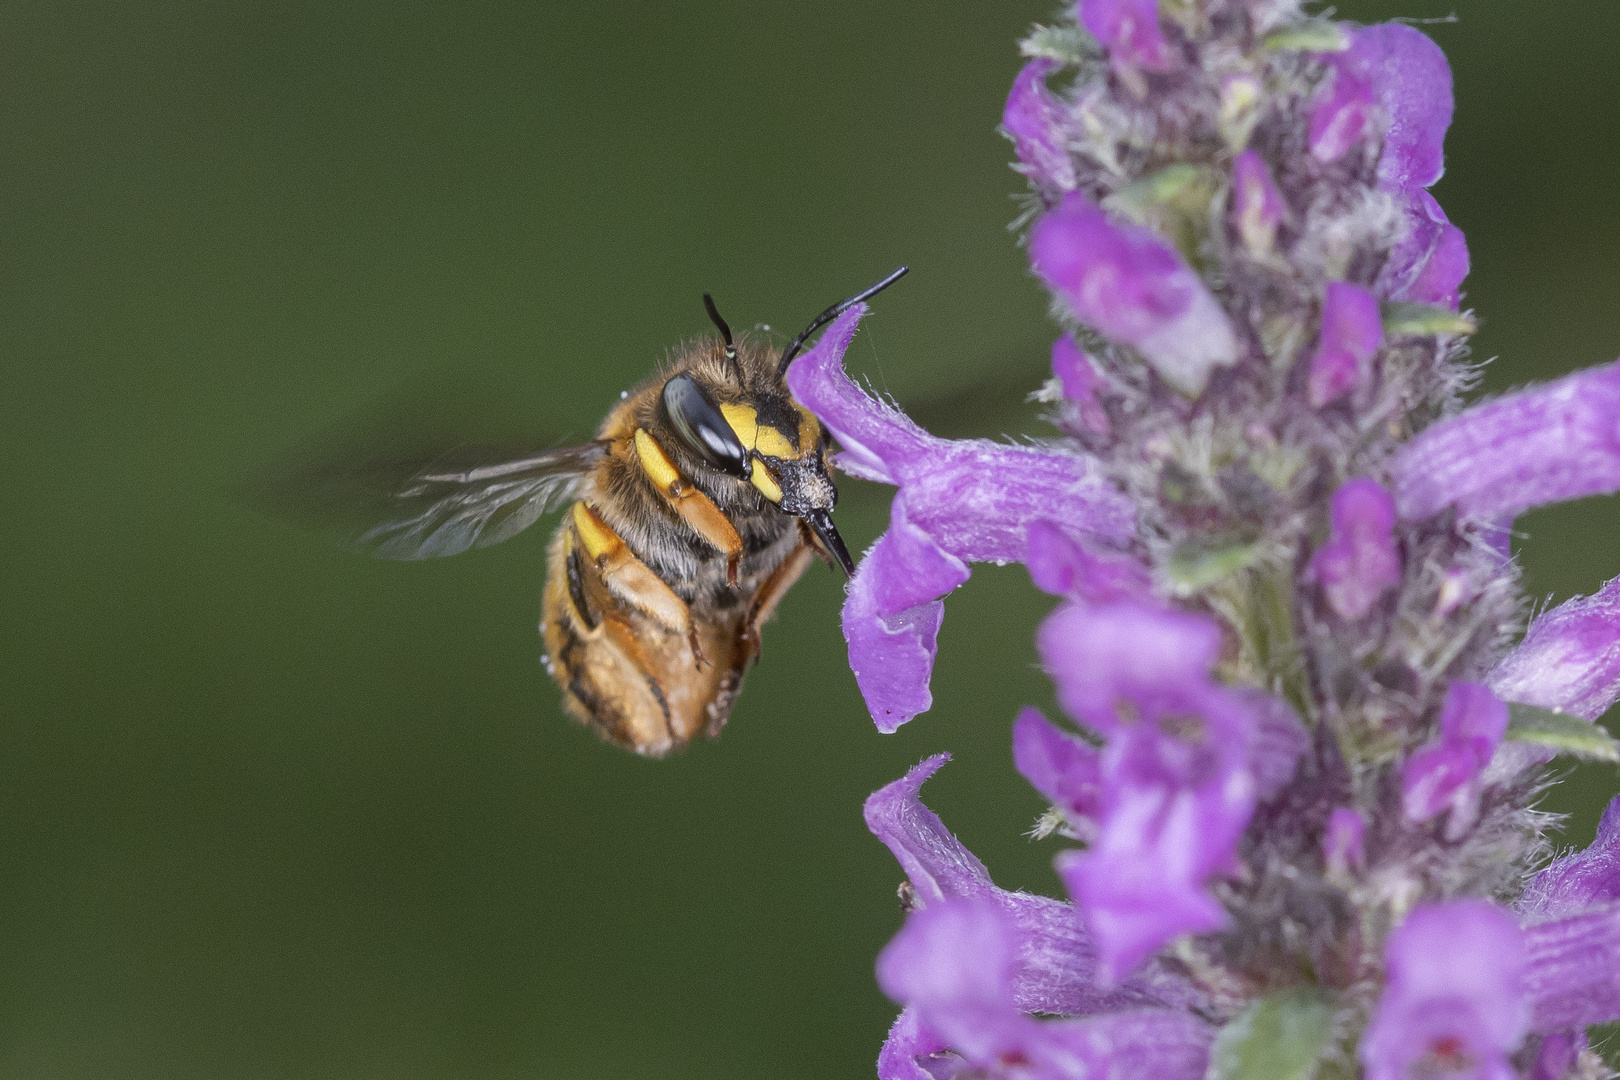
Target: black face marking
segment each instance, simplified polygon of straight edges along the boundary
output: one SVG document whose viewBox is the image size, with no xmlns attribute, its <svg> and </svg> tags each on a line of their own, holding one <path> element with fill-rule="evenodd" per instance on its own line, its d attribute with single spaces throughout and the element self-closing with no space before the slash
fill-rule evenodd
<svg viewBox="0 0 1620 1080">
<path fill-rule="evenodd" d="M 748 453 L 708 392 L 689 375 L 684 373 L 675 376 L 666 383 L 660 396 L 660 411 L 688 449 L 713 468 L 739 479 L 750 479 L 752 468 Z"/>
<path fill-rule="evenodd" d="M 583 574 L 580 562 L 580 550 L 571 546 L 567 556 L 565 568 L 568 590 L 576 612 L 589 630 L 594 630 L 598 624 L 598 620 L 587 605 L 584 593 Z"/>
</svg>

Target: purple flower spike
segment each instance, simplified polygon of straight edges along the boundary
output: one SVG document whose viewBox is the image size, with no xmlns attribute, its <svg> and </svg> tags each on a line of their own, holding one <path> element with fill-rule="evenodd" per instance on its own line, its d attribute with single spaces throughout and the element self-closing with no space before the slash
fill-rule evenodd
<svg viewBox="0 0 1620 1080">
<path fill-rule="evenodd" d="M 1419 189 L 1407 192 L 1405 211 L 1407 230 L 1403 239 L 1391 252 L 1380 276 L 1378 286 L 1380 293 L 1393 300 L 1457 308 L 1460 300 L 1460 286 L 1470 271 L 1470 258 L 1464 233 L 1450 222 L 1436 200 L 1426 191 Z"/>
<path fill-rule="evenodd" d="M 1029 525 L 1025 562 L 1036 587 L 1049 594 L 1092 603 L 1106 603 L 1131 597 L 1145 597 L 1148 593 L 1150 584 L 1146 570 L 1138 561 L 1125 557 L 1101 556 L 1091 552 L 1068 536 L 1056 523 L 1037 519 Z"/>
<path fill-rule="evenodd" d="M 1498 664 L 1488 677 L 1489 686 L 1503 699 L 1558 710 L 1595 721 L 1620 698 L 1620 578 L 1616 578 L 1591 597 L 1576 597 L 1534 619 L 1519 646 Z"/>
<path fill-rule="evenodd" d="M 1041 187 L 1050 190 L 1071 190 L 1075 185 L 1075 171 L 1063 142 L 1064 112 L 1046 89 L 1046 77 L 1061 66 L 1057 61 L 1042 58 L 1033 60 L 1024 67 L 1015 80 L 1007 100 L 1002 119 L 1003 129 L 1014 142 L 1015 150 L 1026 175 Z"/>
<path fill-rule="evenodd" d="M 1361 868 L 1364 864 L 1363 843 L 1367 820 L 1357 811 L 1349 807 L 1338 807 L 1333 810 L 1329 817 L 1322 842 L 1324 862 L 1330 874 L 1342 876 Z"/>
<path fill-rule="evenodd" d="M 1386 943 L 1386 985 L 1359 1048 L 1367 1080 L 1408 1080 L 1416 1076 L 1471 1078 L 1475 1080 L 1512 1080 L 1516 1075 L 1507 1059 L 1525 1035 L 1529 1011 L 1525 988 L 1526 952 L 1524 936 L 1507 912 L 1482 900 L 1457 900 L 1417 907 Z"/>
<path fill-rule="evenodd" d="M 1310 567 L 1336 614 L 1352 622 L 1363 618 L 1381 597 L 1400 582 L 1401 566 L 1393 535 L 1396 517 L 1393 499 L 1379 484 L 1367 479 L 1354 479 L 1340 486 L 1331 503 L 1331 536 L 1312 558 Z"/>
<path fill-rule="evenodd" d="M 1329 61 L 1332 72 L 1330 84 L 1313 106 L 1309 117 L 1307 138 L 1310 152 L 1319 161 L 1329 163 L 1339 160 L 1363 139 L 1368 132 L 1377 103 L 1372 85 L 1358 72 L 1354 56 L 1340 53 Z"/>
<path fill-rule="evenodd" d="M 1362 288 L 1345 282 L 1331 282 L 1327 286 L 1322 308 L 1320 337 L 1309 371 L 1308 398 L 1312 408 L 1320 408 L 1348 393 L 1366 380 L 1372 358 L 1383 344 L 1384 336 L 1379 302 L 1373 294 Z"/>
<path fill-rule="evenodd" d="M 1588 848 L 1556 860 L 1532 878 L 1519 902 L 1519 907 L 1526 917 L 1537 920 L 1562 917 L 1592 906 L 1620 901 L 1620 797 L 1616 797 L 1608 806 L 1600 822 L 1596 836 Z"/>
<path fill-rule="evenodd" d="M 929 684 L 943 608 L 937 600 L 968 578 L 968 561 L 1018 561 L 1026 555 L 1028 526 L 1037 518 L 1057 521 L 1072 535 L 1114 546 L 1124 542 L 1134 531 L 1134 509 L 1086 455 L 1066 450 L 974 440 L 950 441 L 930 435 L 893 407 L 862 392 L 843 371 L 841 361 L 865 307 L 856 305 L 833 322 L 816 344 L 792 363 L 786 379 L 797 400 L 819 417 L 840 443 L 839 467 L 855 476 L 900 486 L 891 509 L 891 527 L 865 556 L 851 585 L 842 620 L 852 669 L 879 730 L 890 733 L 932 704 Z"/>
<path fill-rule="evenodd" d="M 1065 397 L 1075 405 L 1081 429 L 1094 436 L 1106 436 L 1111 428 L 1107 414 L 1098 398 L 1098 390 L 1103 383 L 1092 362 L 1068 334 L 1054 341 L 1051 351 L 1051 365 L 1054 376 L 1058 378 Z"/>
<path fill-rule="evenodd" d="M 1609 903 L 1560 919 L 1529 926 L 1523 931 L 1529 958 L 1526 984 L 1533 1007 L 1532 1026 L 1536 1031 L 1566 1031 L 1620 1019 L 1620 903 Z"/>
<path fill-rule="evenodd" d="M 1144 227 L 1114 224 L 1082 195 L 1072 191 L 1036 224 L 1030 236 L 1031 261 L 1038 275 L 1065 301 L 1079 318 L 1104 335 L 1135 348 L 1167 383 L 1183 394 L 1195 397 L 1202 393 L 1214 368 L 1234 364 L 1240 355 L 1237 341 L 1223 310 L 1203 282 L 1159 236 Z"/>
<path fill-rule="evenodd" d="M 1485 685 L 1455 681 L 1450 687 L 1440 717 L 1440 739 L 1410 756 L 1401 772 L 1403 811 L 1409 821 L 1422 823 L 1450 808 L 1452 815 L 1448 828 L 1455 833 L 1472 823 L 1478 794 L 1476 781 L 1484 771 L 1507 729 L 1508 709 Z"/>
<path fill-rule="evenodd" d="M 1263 158 L 1253 150 L 1246 150 L 1234 160 L 1231 214 L 1231 225 L 1251 255 L 1260 258 L 1272 253 L 1277 232 L 1285 211 L 1284 201 Z"/>
<path fill-rule="evenodd" d="M 1079 18 L 1086 30 L 1106 47 L 1116 67 L 1157 71 L 1167 71 L 1174 63 L 1176 55 L 1165 40 L 1160 26 L 1157 0 L 1079 0 Z"/>
<path fill-rule="evenodd" d="M 1427 518 L 1454 504 L 1466 516 L 1489 521 L 1506 521 L 1535 506 L 1620 490 L 1620 362 L 1575 373 L 1542 387 L 1521 391 L 1473 408 L 1428 427 L 1398 453 L 1390 469 L 1400 515 L 1409 522 Z"/>
</svg>

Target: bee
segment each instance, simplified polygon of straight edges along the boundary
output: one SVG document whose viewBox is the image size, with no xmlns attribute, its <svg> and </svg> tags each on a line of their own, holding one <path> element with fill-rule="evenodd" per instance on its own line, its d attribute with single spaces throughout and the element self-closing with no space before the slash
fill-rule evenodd
<svg viewBox="0 0 1620 1080">
<path fill-rule="evenodd" d="M 831 518 L 838 494 L 829 469 L 829 433 L 789 394 L 785 370 L 809 336 L 845 310 L 885 289 L 908 271 L 903 266 L 882 281 L 821 313 L 782 351 L 754 335 L 736 339 L 707 292 L 702 299 L 718 334 L 683 346 L 666 368 L 626 394 L 602 422 L 593 442 L 514 457 L 491 454 L 413 471 L 384 498 L 384 521 L 362 534 L 360 543 L 382 559 L 417 559 L 452 555 L 512 538 L 552 509 L 568 508 L 549 545 L 541 624 L 547 668 L 561 688 L 565 710 L 608 741 L 649 757 L 662 757 L 724 727 L 748 669 L 760 656 L 760 629 L 816 555 L 851 575 L 853 561 Z"/>
</svg>

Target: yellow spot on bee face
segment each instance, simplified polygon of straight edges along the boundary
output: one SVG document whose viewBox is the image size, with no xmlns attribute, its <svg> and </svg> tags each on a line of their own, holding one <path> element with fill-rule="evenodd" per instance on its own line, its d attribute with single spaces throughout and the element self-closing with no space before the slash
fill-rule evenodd
<svg viewBox="0 0 1620 1080">
<path fill-rule="evenodd" d="M 574 503 L 572 513 L 574 525 L 587 554 L 594 560 L 612 551 L 622 542 L 615 532 L 582 501 Z"/>
<path fill-rule="evenodd" d="M 746 449 L 753 449 L 757 434 L 757 413 L 753 407 L 735 403 L 721 403 L 719 407 L 723 415 Z"/>
<path fill-rule="evenodd" d="M 756 410 L 752 406 L 736 403 L 722 403 L 719 408 L 745 448 L 762 455 L 787 459 L 800 457 L 800 451 L 795 449 L 784 434 L 772 426 L 759 424 Z"/>
<path fill-rule="evenodd" d="M 644 429 L 637 428 L 633 436 L 638 457 L 645 471 L 658 487 L 668 493 L 681 485 L 681 475 L 662 448 Z"/>
<path fill-rule="evenodd" d="M 783 497 L 783 493 L 774 476 L 767 465 L 762 461 L 756 463 L 751 474 L 751 483 L 769 500 L 774 503 L 780 503 Z"/>
</svg>

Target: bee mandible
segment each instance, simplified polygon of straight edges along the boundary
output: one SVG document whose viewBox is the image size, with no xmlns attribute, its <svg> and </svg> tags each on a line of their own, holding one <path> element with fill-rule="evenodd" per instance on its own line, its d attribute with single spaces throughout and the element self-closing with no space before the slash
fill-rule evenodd
<svg viewBox="0 0 1620 1080">
<path fill-rule="evenodd" d="M 594 442 L 517 457 L 460 463 L 454 470 L 426 467 L 389 494 L 387 521 L 361 535 L 361 543 L 381 558 L 410 559 L 445 556 L 507 540 L 554 508 L 569 507 L 549 546 L 541 625 L 550 671 L 562 690 L 565 710 L 609 741 L 649 757 L 661 757 L 703 735 L 716 736 L 728 718 L 747 669 L 760 655 L 760 628 L 815 555 L 851 574 L 853 563 L 831 517 L 838 496 L 829 467 L 830 437 L 814 416 L 793 400 L 785 380 L 786 369 L 808 337 L 845 310 L 885 289 L 908 271 L 905 267 L 820 314 L 780 352 L 762 337 L 735 338 L 707 292 L 703 303 L 720 336 L 684 345 L 667 368 L 626 394 L 601 423 Z"/>
</svg>

